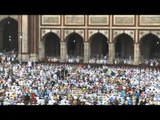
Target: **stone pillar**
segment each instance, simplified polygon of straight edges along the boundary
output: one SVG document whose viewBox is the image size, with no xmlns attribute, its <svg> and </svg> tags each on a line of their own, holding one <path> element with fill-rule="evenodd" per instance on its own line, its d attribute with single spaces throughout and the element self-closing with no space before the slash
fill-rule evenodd
<svg viewBox="0 0 160 120">
<path fill-rule="evenodd" d="M 21 60 L 22 58 L 22 15 L 19 15 L 18 18 L 18 59 Z"/>
<path fill-rule="evenodd" d="M 28 15 L 20 15 L 18 19 L 18 25 L 19 37 L 18 35 L 19 43 L 19 52 L 18 57 L 19 59 L 24 61 L 28 61 L 29 57 L 28 44 Z"/>
<path fill-rule="evenodd" d="M 38 23 L 37 25 L 38 19 L 37 20 L 38 16 L 36 15 L 30 15 L 29 18 L 29 48 L 30 60 L 35 61 L 39 60 L 38 59 L 37 54 L 37 49 L 38 41 L 37 43 L 38 37 L 37 32 L 38 34 L 38 28 L 37 30 L 38 26 Z"/>
<path fill-rule="evenodd" d="M 39 53 L 38 51 L 39 56 L 39 60 L 42 60 L 45 56 L 45 47 L 44 42 L 46 41 L 41 41 L 40 39 L 39 44 Z"/>
<path fill-rule="evenodd" d="M 84 44 L 84 63 L 89 63 L 90 53 L 90 43 L 86 42 Z"/>
<path fill-rule="evenodd" d="M 3 28 L 0 28 L 0 48 L 2 51 L 3 47 Z"/>
<path fill-rule="evenodd" d="M 64 62 L 66 61 L 67 49 L 66 42 L 60 42 L 60 58 L 61 60 L 59 61 Z"/>
<path fill-rule="evenodd" d="M 134 63 L 135 65 L 139 65 L 140 61 L 139 63 L 140 59 L 140 48 L 138 43 L 134 44 Z"/>
<path fill-rule="evenodd" d="M 115 44 L 113 43 L 109 43 L 109 64 L 113 64 L 113 60 L 115 59 Z"/>
</svg>

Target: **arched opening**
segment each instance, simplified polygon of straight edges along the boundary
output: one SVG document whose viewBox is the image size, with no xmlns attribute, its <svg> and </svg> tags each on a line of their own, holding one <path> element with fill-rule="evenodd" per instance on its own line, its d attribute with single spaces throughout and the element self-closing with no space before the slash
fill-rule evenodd
<svg viewBox="0 0 160 120">
<path fill-rule="evenodd" d="M 134 43 L 132 38 L 128 35 L 124 33 L 119 35 L 115 38 L 115 56 L 116 58 L 125 59 L 133 59 L 134 57 Z"/>
<path fill-rule="evenodd" d="M 18 52 L 18 22 L 15 20 L 9 17 L 6 18 L 1 21 L 0 22 L 0 50 L 3 51 L 9 52 L 10 51 L 15 50 L 13 51 Z"/>
<path fill-rule="evenodd" d="M 67 50 L 68 58 L 72 58 L 72 62 L 76 62 L 76 57 L 77 58 L 79 59 L 77 62 L 79 61 L 79 63 L 81 58 L 81 62 L 82 61 L 84 54 L 84 47 L 83 38 L 78 34 L 74 32 L 75 33 L 71 33 L 66 39 L 67 45 Z"/>
<path fill-rule="evenodd" d="M 91 50 L 90 48 L 91 52 L 90 57 L 93 58 L 103 58 L 104 56 L 108 56 L 108 40 L 106 36 L 100 33 L 95 33 L 97 34 L 92 35 L 90 39 L 90 46 Z"/>
<path fill-rule="evenodd" d="M 60 56 L 60 40 L 58 36 L 54 33 L 50 32 L 51 33 L 48 33 L 45 35 L 43 40 L 44 40 L 45 57 L 54 57 L 59 58 Z"/>
<path fill-rule="evenodd" d="M 148 59 L 159 59 L 160 57 L 160 41 L 158 37 L 153 34 L 149 33 L 151 34 L 148 34 L 141 38 L 140 43 L 141 58 L 142 62 L 144 59 L 150 60 Z"/>
</svg>

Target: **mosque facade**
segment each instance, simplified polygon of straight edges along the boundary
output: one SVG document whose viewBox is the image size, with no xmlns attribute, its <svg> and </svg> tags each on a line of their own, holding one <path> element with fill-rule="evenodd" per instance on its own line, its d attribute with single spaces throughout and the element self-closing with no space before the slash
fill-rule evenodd
<svg viewBox="0 0 160 120">
<path fill-rule="evenodd" d="M 88 63 L 89 59 L 96 56 L 107 57 L 110 64 L 112 64 L 115 58 L 133 59 L 135 65 L 141 64 L 141 59 L 160 59 L 160 15 L 0 15 L 0 51 L 7 50 L 13 50 L 17 51 L 18 55 L 18 59 L 26 61 L 31 60 L 40 60 L 48 56 L 53 57 L 59 57 L 61 62 L 65 62 L 67 56 L 80 56 L 83 60 L 84 63 Z"/>
</svg>

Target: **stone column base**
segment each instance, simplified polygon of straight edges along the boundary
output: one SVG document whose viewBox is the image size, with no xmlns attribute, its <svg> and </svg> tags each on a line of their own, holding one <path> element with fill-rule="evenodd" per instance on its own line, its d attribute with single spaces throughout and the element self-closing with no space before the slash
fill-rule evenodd
<svg viewBox="0 0 160 120">
<path fill-rule="evenodd" d="M 65 60 L 64 59 L 60 59 L 60 62 L 65 62 Z"/>
<path fill-rule="evenodd" d="M 134 65 L 139 65 L 141 63 L 140 58 L 140 51 L 139 44 L 134 44 Z"/>
<path fill-rule="evenodd" d="M 66 60 L 67 51 L 66 42 L 61 42 L 60 45 L 60 62 L 65 62 Z"/>
<path fill-rule="evenodd" d="M 38 57 L 37 54 L 30 54 L 30 60 L 33 61 L 38 61 Z"/>
<path fill-rule="evenodd" d="M 85 59 L 84 57 L 84 62 L 82 63 L 89 63 L 88 59 Z"/>
<path fill-rule="evenodd" d="M 109 64 L 113 64 L 113 62 L 115 58 L 115 44 L 113 43 L 109 43 Z"/>
<path fill-rule="evenodd" d="M 84 43 L 84 59 L 83 63 L 89 63 L 90 55 L 90 43 Z"/>
<path fill-rule="evenodd" d="M 134 64 L 135 65 L 139 65 L 139 62 L 138 61 L 134 61 L 133 65 Z"/>
<path fill-rule="evenodd" d="M 39 60 L 42 60 L 45 56 L 45 49 L 44 42 L 39 41 L 39 51 L 38 56 L 37 56 Z"/>
<path fill-rule="evenodd" d="M 29 60 L 29 54 L 18 54 L 18 60 L 27 61 Z"/>
<path fill-rule="evenodd" d="M 20 60 L 22 60 L 22 55 L 20 54 L 19 53 L 17 59 Z"/>
</svg>

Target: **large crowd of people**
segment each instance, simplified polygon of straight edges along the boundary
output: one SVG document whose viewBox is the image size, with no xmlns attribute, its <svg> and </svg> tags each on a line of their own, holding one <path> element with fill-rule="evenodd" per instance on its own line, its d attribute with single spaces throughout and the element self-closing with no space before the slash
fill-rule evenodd
<svg viewBox="0 0 160 120">
<path fill-rule="evenodd" d="M 117 58 L 115 59 L 114 59 L 113 63 L 115 64 L 119 64 L 123 65 L 127 64 L 128 65 L 133 65 L 134 61 L 133 59 L 127 59 L 121 58 Z"/>
<path fill-rule="evenodd" d="M 83 58 L 80 56 L 68 56 L 67 54 L 66 59 L 66 61 L 64 62 L 69 63 L 82 63 L 83 62 Z"/>
<path fill-rule="evenodd" d="M 142 64 L 150 66 L 159 66 L 160 64 L 160 60 L 158 59 L 143 59 L 141 60 L 141 64 Z"/>
<path fill-rule="evenodd" d="M 69 56 L 67 55 L 65 59 L 65 62 L 68 63 L 83 63 L 83 58 L 79 56 Z M 42 59 L 42 61 L 56 63 L 61 62 L 60 57 L 61 56 L 55 57 L 57 56 L 49 56 L 51 57 L 46 57 Z"/>
<path fill-rule="evenodd" d="M 92 63 L 97 64 L 108 64 L 108 57 L 106 56 L 101 56 L 103 55 L 99 56 L 98 55 L 94 57 L 92 57 L 89 59 L 89 63 L 91 63 L 94 64 Z"/>
<path fill-rule="evenodd" d="M 30 61 L 26 63 L 14 63 L 10 64 L 7 60 L 5 63 L 0 63 L 0 101 L 1 105 L 160 105 L 160 70 L 154 70 L 134 68 L 130 68 L 110 67 L 104 65 L 101 67 L 91 67 L 90 65 L 86 65 L 60 64 L 34 63 Z"/>
<path fill-rule="evenodd" d="M 97 55 L 95 56 L 90 58 L 88 62 L 90 64 L 109 64 L 109 60 L 108 56 Z M 134 59 L 130 57 L 128 58 L 117 57 L 113 60 L 113 64 L 118 65 L 134 65 Z M 142 61 L 138 64 L 142 65 L 151 66 L 159 66 L 160 64 L 160 60 L 158 59 L 141 59 L 140 61 Z M 66 55 L 65 62 L 68 63 L 83 63 L 83 59 L 85 58 L 78 56 L 70 56 Z M 53 56 L 51 57 L 46 57 L 41 61 L 56 63 L 61 62 L 60 57 L 61 56 L 55 57 L 57 56 Z M 12 59 L 14 60 L 15 59 L 12 55 Z M 9 60 L 11 58 L 10 56 Z"/>
<path fill-rule="evenodd" d="M 14 51 L 5 52 L 7 51 L 1 51 L 0 54 L 0 61 L 1 63 L 8 62 L 13 62 L 17 60 L 17 53 Z"/>
<path fill-rule="evenodd" d="M 42 59 L 43 61 L 48 62 L 60 62 L 60 57 L 57 57 L 54 56 L 50 57 L 46 57 Z"/>
<path fill-rule="evenodd" d="M 50 63 L 41 63 L 29 61 L 27 62 L 15 62 L 17 55 L 13 52 L 9 53 L 3 52 L 5 53 L 0 53 L 0 104 L 3 105 L 160 105 L 160 69 L 137 68 L 139 67 L 130 68 L 132 67 L 123 67 L 102 65 L 92 66 L 89 64 L 64 64 L 56 63 L 58 64 Z"/>
</svg>

